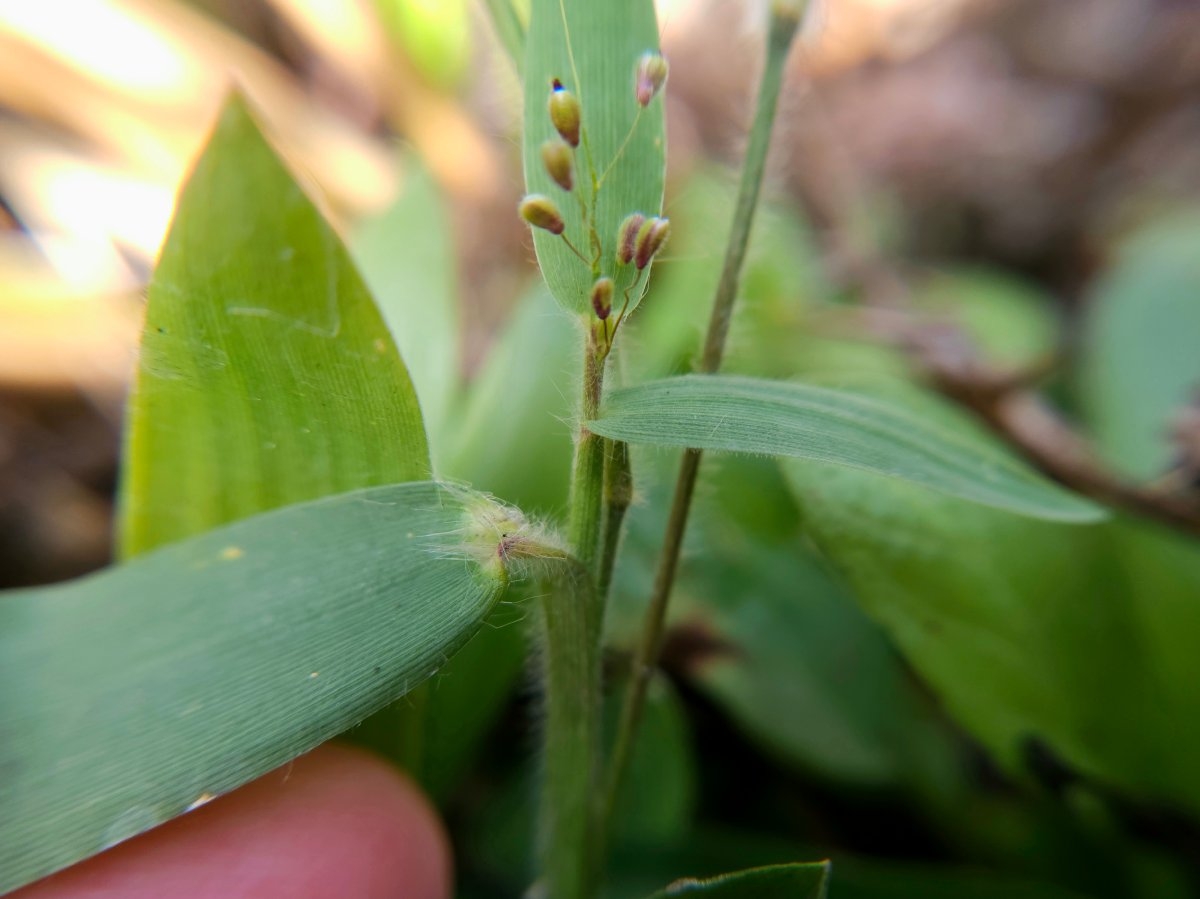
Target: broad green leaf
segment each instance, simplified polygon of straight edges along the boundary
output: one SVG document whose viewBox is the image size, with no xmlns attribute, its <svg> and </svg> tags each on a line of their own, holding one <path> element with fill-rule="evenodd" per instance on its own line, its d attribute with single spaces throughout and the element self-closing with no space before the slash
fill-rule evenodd
<svg viewBox="0 0 1200 899">
<path fill-rule="evenodd" d="M 361 487 L 421 479 L 430 475 L 428 451 L 417 398 L 388 330 L 340 240 L 268 146 L 242 100 L 234 97 L 224 108 L 212 137 L 181 193 L 175 218 L 151 284 L 139 363 L 128 410 L 119 529 L 121 554 L 128 556 L 267 509 Z"/>
<path fill-rule="evenodd" d="M 446 205 L 436 183 L 414 154 L 403 156 L 405 179 L 398 198 L 380 215 L 363 223 L 354 234 L 350 248 L 410 373 L 436 459 L 459 378 L 459 336 L 458 289 L 452 229 Z"/>
<path fill-rule="evenodd" d="M 509 325 L 491 350 L 470 389 L 452 441 L 445 468 L 447 476 L 462 479 L 528 511 L 549 514 L 559 512 L 565 505 L 573 447 L 571 430 L 566 423 L 573 413 L 580 369 L 576 324 L 559 309 L 541 284 L 522 299 Z"/>
<path fill-rule="evenodd" d="M 566 224 L 565 236 L 589 259 L 593 248 L 580 207 L 594 208 L 595 232 L 602 246 L 598 273 L 615 278 L 619 294 L 634 278 L 633 266 L 617 267 L 615 257 L 618 228 L 626 216 L 637 211 L 652 217 L 662 210 L 665 162 L 665 143 L 662 96 L 655 99 L 639 114 L 634 91 L 635 68 L 642 53 L 658 50 L 658 33 L 652 0 L 534 0 L 526 43 L 523 155 L 527 192 L 545 194 L 557 205 Z M 544 169 L 540 153 L 541 143 L 557 135 L 546 110 L 553 80 L 557 79 L 581 101 L 583 138 L 575 153 L 575 197 L 558 187 Z M 543 274 L 558 304 L 575 313 L 590 314 L 590 290 L 596 275 L 559 237 L 534 228 L 534 244 Z M 593 201 L 593 182 L 600 186 Z"/>
<path fill-rule="evenodd" d="M 415 482 L 350 493 L 270 512 L 191 538 L 77 582 L 0 595 L 0 892 L 38 878 L 174 817 L 285 762 L 355 724 L 432 675 L 471 635 L 497 600 L 504 577 L 493 565 L 478 565 L 462 534 L 490 500 L 429 482 Z M 490 559 L 495 550 L 485 544 L 475 555 Z"/>
<path fill-rule="evenodd" d="M 587 423 L 596 434 L 629 442 L 759 454 L 794 456 L 868 471 L 1017 513 L 1051 520 L 1090 522 L 1103 518 L 1105 513 L 1092 504 L 1049 483 L 986 441 L 968 439 L 872 398 L 858 394 L 805 385 L 734 376 L 690 375 L 645 383 L 610 393 L 598 419 Z"/>
<path fill-rule="evenodd" d="M 1195 692 L 1163 685 L 1163 659 L 1140 605 L 1160 602 L 1153 591 L 1132 590 L 1117 525 L 1084 529 L 1016 517 L 848 468 L 819 466 L 800 459 L 785 463 L 812 538 L 845 575 L 861 604 L 885 629 L 957 721 L 985 745 L 1005 770 L 1018 775 L 1031 772 L 1031 756 L 1046 748 L 1084 778 L 1137 795 L 1200 809 L 1200 784 L 1194 728 L 1178 725 L 1197 716 Z M 951 429 L 964 429 L 962 415 L 913 392 L 892 397 Z M 1188 638 L 1176 634 L 1177 651 Z"/>
<path fill-rule="evenodd" d="M 1114 266 L 1091 288 L 1080 382 L 1083 405 L 1102 454 L 1133 477 L 1152 478 L 1164 472 L 1175 456 L 1168 440 L 1171 418 L 1200 389 L 1200 255 L 1200 212 L 1194 209 L 1155 220 L 1118 245 Z M 1182 747 L 1200 747 L 1200 698 L 1193 686 L 1200 681 L 1200 662 L 1194 648 L 1200 625 L 1200 542 L 1146 523 L 1122 522 L 1118 551 L 1128 574 L 1134 606 L 1153 651 L 1149 660 L 1169 698 L 1157 706 L 1178 736 L 1171 742 Z"/>
<path fill-rule="evenodd" d="M 764 866 L 701 880 L 690 878 L 679 880 L 653 895 L 648 899 L 670 899 L 677 896 L 698 896 L 727 897 L 731 899 L 824 899 L 827 893 L 830 868 L 829 862 L 814 862 Z"/>
<path fill-rule="evenodd" d="M 1092 288 L 1084 344 L 1085 354 L 1081 377 L 1082 398 L 1100 448 L 1110 462 L 1135 477 L 1150 479 L 1162 474 L 1174 459 L 1169 440 L 1171 418 L 1200 390 L 1200 212 L 1195 210 L 1156 222 L 1137 233 L 1119 246 L 1114 267 Z"/>
<path fill-rule="evenodd" d="M 1200 654 L 1196 652 L 1200 631 L 1200 540 L 1143 521 L 1121 520 L 1116 527 L 1117 537 L 1113 550 L 1125 574 L 1129 597 L 1137 620 L 1139 636 L 1145 651 L 1141 664 L 1153 674 L 1156 693 L 1152 706 L 1154 722 L 1144 739 L 1161 741 L 1170 754 L 1163 773 L 1170 777 L 1173 790 L 1200 815 L 1200 773 L 1194 760 L 1200 752 Z"/>
<path fill-rule="evenodd" d="M 525 602 L 533 596 L 531 583 L 510 585 L 504 602 L 495 607 L 469 642 L 452 656 L 437 676 L 342 736 L 400 765 L 442 809 L 453 804 L 456 792 L 475 763 L 491 728 L 496 724 L 521 680 L 527 649 L 526 629 L 521 625 L 529 613 Z"/>
</svg>

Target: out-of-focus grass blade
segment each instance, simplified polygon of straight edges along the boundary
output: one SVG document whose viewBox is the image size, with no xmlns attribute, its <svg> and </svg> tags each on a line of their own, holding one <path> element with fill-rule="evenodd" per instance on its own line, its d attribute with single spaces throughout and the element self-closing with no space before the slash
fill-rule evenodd
<svg viewBox="0 0 1200 899">
<path fill-rule="evenodd" d="M 801 384 L 735 376 L 689 375 L 644 383 L 610 393 L 598 418 L 587 426 L 600 435 L 633 443 L 691 447 L 700 449 L 798 457 L 865 470 L 914 483 L 975 502 L 1034 517 L 1071 522 L 1091 522 L 1104 518 L 1104 510 L 1051 484 L 984 440 L 969 440 L 867 396 Z"/>
<path fill-rule="evenodd" d="M 383 214 L 362 224 L 350 242 L 353 255 L 405 362 L 415 388 L 430 442 L 437 448 L 458 382 L 459 336 L 458 291 L 454 245 L 448 211 L 436 183 L 414 155 L 404 157 L 405 179 L 399 196 Z"/>
<path fill-rule="evenodd" d="M 341 242 L 267 144 L 240 97 L 227 103 L 210 141 L 183 190 L 172 228 L 150 287 L 140 360 L 128 412 L 119 527 L 121 554 L 128 556 L 264 510 L 366 486 L 422 479 L 430 474 L 428 450 L 416 394 L 387 328 Z"/>
<path fill-rule="evenodd" d="M 0 595 L 0 892 L 5 892 L 139 833 L 270 770 L 362 720 L 427 678 L 473 633 L 500 595 L 503 572 L 471 562 L 462 537 L 470 515 L 491 501 L 428 481 L 359 491 L 267 513 L 146 554 L 142 558 L 76 582 Z"/>
<path fill-rule="evenodd" d="M 497 38 L 509 57 L 518 75 L 522 75 L 524 64 L 526 32 L 526 26 L 512 0 L 483 0 L 483 6 L 486 10 L 494 28 Z"/>
<path fill-rule="evenodd" d="M 632 265 L 616 272 L 615 257 L 618 226 L 633 211 L 656 216 L 662 209 L 665 163 L 665 145 L 662 98 L 655 98 L 639 115 L 634 88 L 635 68 L 642 53 L 658 50 L 658 30 L 651 0 L 533 0 L 530 24 L 526 40 L 523 157 L 528 192 L 546 194 L 557 204 L 566 224 L 566 236 L 588 257 L 592 250 L 578 201 L 558 187 L 544 169 L 539 147 L 556 134 L 546 109 L 552 83 L 556 78 L 581 102 L 583 138 L 575 153 L 577 189 L 591 205 L 591 173 L 602 180 L 595 204 L 596 229 L 602 244 L 600 273 L 616 278 L 619 290 L 632 280 Z M 590 313 L 590 290 L 594 277 L 589 267 L 571 252 L 560 237 L 534 229 L 534 242 L 543 275 L 560 305 L 575 313 Z"/>
<path fill-rule="evenodd" d="M 651 681 L 643 714 L 625 778 L 616 798 L 612 818 L 612 841 L 617 851 L 637 846 L 663 848 L 684 843 L 694 824 L 698 793 L 697 763 L 694 744 L 685 709 L 679 696 L 666 678 L 658 677 Z M 613 685 L 605 704 L 606 734 L 616 735 L 622 685 Z"/>
<path fill-rule="evenodd" d="M 543 285 L 539 285 L 519 302 L 511 321 L 489 352 L 464 405 L 444 471 L 445 476 L 462 479 L 530 512 L 557 514 L 565 507 L 571 465 L 572 433 L 565 423 L 572 414 L 580 373 L 575 324 L 557 308 Z"/>
<path fill-rule="evenodd" d="M 705 879 L 681 879 L 653 895 L 648 899 L 670 899 L 677 896 L 692 896 L 729 897 L 729 899 L 825 899 L 830 866 L 828 862 L 815 862 L 765 866 Z"/>
<path fill-rule="evenodd" d="M 737 188 L 736 173 L 702 168 L 671 193 L 667 207 L 672 223 L 670 244 L 654 273 L 653 298 L 625 327 L 632 328 L 636 352 L 627 356 L 637 376 L 631 382 L 693 370 L 693 363 L 699 357 L 710 312 L 709 303 L 696 300 L 713 296 L 722 266 L 727 229 L 713 225 L 732 220 Z M 759 204 L 749 241 L 723 367 L 727 371 L 756 376 L 783 377 L 792 375 L 799 355 L 796 348 L 797 331 L 807 303 L 832 291 L 823 278 L 813 236 L 794 208 L 764 197 Z"/>
</svg>

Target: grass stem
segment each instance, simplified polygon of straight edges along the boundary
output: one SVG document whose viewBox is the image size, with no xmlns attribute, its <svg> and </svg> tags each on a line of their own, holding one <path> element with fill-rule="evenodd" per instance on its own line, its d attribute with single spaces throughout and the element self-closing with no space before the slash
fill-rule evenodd
<svg viewBox="0 0 1200 899">
<path fill-rule="evenodd" d="M 578 565 L 542 600 L 545 629 L 545 683 L 544 777 L 539 824 L 546 894 L 557 899 L 590 899 L 596 883 L 595 825 L 598 819 L 599 745 L 601 705 L 600 643 L 603 605 L 596 586 L 604 487 L 604 440 L 581 426 L 575 450 L 567 540 Z M 586 341 L 580 422 L 594 418 L 600 405 L 607 348 L 600 345 L 594 329 L 589 328 Z"/>
</svg>

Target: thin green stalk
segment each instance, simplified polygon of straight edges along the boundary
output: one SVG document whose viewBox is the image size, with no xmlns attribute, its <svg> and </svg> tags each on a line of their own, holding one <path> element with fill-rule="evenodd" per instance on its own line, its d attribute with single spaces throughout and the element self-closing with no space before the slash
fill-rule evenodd
<svg viewBox="0 0 1200 899">
<path fill-rule="evenodd" d="M 545 625 L 545 765 L 539 825 L 543 858 L 542 870 L 549 896 L 555 899 L 587 899 L 594 893 L 596 856 L 594 836 L 596 823 L 601 700 L 600 643 L 602 620 L 602 600 L 595 589 L 604 487 L 604 439 L 581 427 L 575 451 L 568 526 L 569 548 L 578 565 L 571 577 L 549 592 L 542 605 Z M 596 416 L 602 391 L 605 356 L 593 329 L 589 328 L 585 351 L 580 421 Z"/>
<path fill-rule="evenodd" d="M 721 364 L 744 259 L 765 170 L 766 158 L 778 104 L 786 60 L 799 24 L 800 14 L 798 10 L 781 10 L 779 5 L 774 5 L 768 30 L 766 62 L 759 89 L 755 115 L 743 164 L 738 195 L 722 270 L 715 294 L 699 370 L 708 373 L 717 371 Z"/>
<path fill-rule="evenodd" d="M 744 259 L 765 170 L 766 157 L 777 108 L 786 59 L 802 16 L 803 2 L 788 8 L 778 1 L 773 4 L 767 39 L 766 58 L 740 181 L 738 195 L 722 270 L 715 293 L 699 371 L 709 373 L 717 371 L 721 364 Z M 661 649 L 664 624 L 701 457 L 699 450 L 687 450 L 682 457 L 652 590 L 623 703 L 607 777 L 602 821 L 606 829 L 629 757 L 646 699 L 646 692 Z"/>
</svg>

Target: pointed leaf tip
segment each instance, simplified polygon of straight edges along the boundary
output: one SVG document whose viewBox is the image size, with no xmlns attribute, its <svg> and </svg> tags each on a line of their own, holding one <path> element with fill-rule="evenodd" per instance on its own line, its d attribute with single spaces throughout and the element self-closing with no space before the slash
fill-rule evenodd
<svg viewBox="0 0 1200 899">
<path fill-rule="evenodd" d="M 430 465 L 423 421 L 412 384 L 387 327 L 341 241 L 262 135 L 244 98 L 233 93 L 222 110 L 211 137 L 182 190 L 172 226 L 150 285 L 139 360 L 127 412 L 119 520 L 122 554 L 128 556 L 270 508 L 362 487 L 428 478 Z"/>
<path fill-rule="evenodd" d="M 826 896 L 830 871 L 830 861 L 782 864 L 753 868 L 703 879 L 687 878 L 675 882 L 647 899 L 673 899 L 673 897 L 693 895 L 724 899 L 822 899 Z"/>
</svg>

